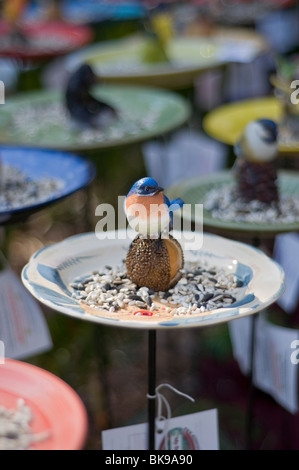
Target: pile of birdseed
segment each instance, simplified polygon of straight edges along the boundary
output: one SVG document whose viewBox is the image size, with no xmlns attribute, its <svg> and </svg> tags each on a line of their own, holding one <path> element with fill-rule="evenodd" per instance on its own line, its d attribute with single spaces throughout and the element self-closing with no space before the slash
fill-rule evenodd
<svg viewBox="0 0 299 470">
<path fill-rule="evenodd" d="M 238 197 L 236 190 L 232 186 L 228 185 L 213 189 L 207 193 L 204 203 L 205 210 L 210 211 L 213 218 L 228 221 L 242 222 L 259 223 L 294 223 L 299 221 L 299 197 L 286 196 L 282 195 L 278 203 L 273 202 L 270 206 L 257 200 L 249 201 L 245 201 Z"/>
<path fill-rule="evenodd" d="M 11 119 L 9 132 L 11 137 L 12 135 L 23 136 L 27 141 L 32 140 L 40 140 L 48 139 L 49 134 L 58 141 L 63 139 L 64 143 L 68 143 L 75 145 L 77 142 L 81 144 L 88 144 L 104 142 L 111 140 L 121 139 L 125 137 L 138 135 L 140 132 L 150 130 L 158 123 L 161 113 L 161 108 L 163 104 L 156 101 L 151 105 L 147 113 L 141 112 L 134 115 L 130 109 L 126 109 L 122 103 L 115 103 L 115 108 L 117 108 L 118 118 L 112 120 L 111 124 L 104 126 L 100 129 L 86 128 L 80 128 L 74 125 L 65 108 L 63 103 L 44 103 L 38 106 L 32 106 L 30 103 L 19 106 L 18 113 L 14 113 Z"/>
<path fill-rule="evenodd" d="M 103 310 L 112 315 L 116 312 L 120 314 L 130 312 L 135 315 L 142 315 L 144 310 L 151 314 L 157 314 L 161 313 L 173 316 L 200 314 L 205 312 L 232 305 L 236 300 L 243 284 L 234 274 L 225 272 L 223 268 L 204 268 L 195 263 L 185 263 L 185 269 L 181 270 L 182 278 L 174 287 L 165 292 L 156 292 L 146 287 L 138 287 L 128 278 L 124 265 L 114 269 L 108 266 L 98 272 L 93 272 L 90 276 L 83 278 L 76 278 L 70 286 L 73 290 L 73 297 L 81 303 L 83 307 L 87 306 L 96 313 L 97 310 Z"/>
<path fill-rule="evenodd" d="M 72 38 L 69 38 L 65 36 L 61 36 L 55 37 L 54 35 L 40 36 L 36 36 L 32 37 L 26 36 L 24 40 L 7 35 L 7 36 L 1 38 L 0 52 L 10 51 L 13 47 L 16 51 L 25 52 L 35 51 L 47 52 L 58 51 L 70 49 L 71 50 L 73 46 Z"/>
<path fill-rule="evenodd" d="M 176 60 L 172 58 L 171 61 L 160 62 L 150 63 L 143 62 L 137 59 L 132 61 L 127 60 L 115 62 L 105 63 L 103 62 L 101 65 L 101 73 L 104 75 L 133 75 L 137 73 L 144 73 L 153 72 L 153 70 L 157 71 L 157 72 L 165 70 L 165 68 L 169 69 L 170 68 L 178 70 L 183 69 L 194 66 L 195 64 L 194 60 Z"/>
<path fill-rule="evenodd" d="M 0 211 L 10 210 L 42 203 L 55 196 L 59 196 L 65 184 L 62 180 L 54 178 L 44 177 L 38 180 L 34 180 L 30 178 L 18 168 L 7 165 L 5 165 L 1 168 L 0 177 Z"/>
<path fill-rule="evenodd" d="M 299 143 L 298 138 L 297 127 L 295 132 L 286 125 L 281 125 L 279 129 L 279 144 L 292 149 L 295 148 L 299 148 Z"/>
<path fill-rule="evenodd" d="M 33 433 L 30 426 L 33 416 L 32 411 L 22 398 L 17 400 L 17 409 L 8 409 L 4 406 L 0 406 L 0 450 L 27 450 L 35 443 L 43 441 L 49 437 L 49 432 Z"/>
</svg>

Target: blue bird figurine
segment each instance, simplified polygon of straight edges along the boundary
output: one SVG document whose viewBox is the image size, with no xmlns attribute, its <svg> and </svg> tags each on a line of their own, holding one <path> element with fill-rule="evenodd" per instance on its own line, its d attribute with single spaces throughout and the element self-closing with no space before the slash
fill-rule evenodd
<svg viewBox="0 0 299 470">
<path fill-rule="evenodd" d="M 184 264 L 184 257 L 182 248 L 180 244 L 169 232 L 173 227 L 173 211 L 178 209 L 184 205 L 182 199 L 176 199 L 170 202 L 168 198 L 164 194 L 163 190 L 153 178 L 145 177 L 134 183 L 127 196 L 124 203 L 124 208 L 129 224 L 138 234 L 131 244 L 126 257 L 126 263 L 127 273 L 132 282 L 136 283 L 136 285 L 146 287 L 155 291 L 165 291 L 175 285 L 181 277 Z"/>
<path fill-rule="evenodd" d="M 142 235 L 159 235 L 165 230 L 171 231 L 173 227 L 173 212 L 181 208 L 184 203 L 180 198 L 170 201 L 164 193 L 164 191 L 152 177 L 144 177 L 133 184 L 125 200 L 124 209 L 130 226 L 137 232 Z"/>
<path fill-rule="evenodd" d="M 277 182 L 277 175 L 276 160 L 278 153 L 278 131 L 276 123 L 269 119 L 258 119 L 248 123 L 243 132 L 240 138 L 236 143 L 235 148 L 235 153 L 237 157 L 234 169 L 237 182 L 238 195 L 242 199 L 247 202 L 255 200 L 267 204 L 277 203 L 279 200 L 279 194 Z"/>
</svg>

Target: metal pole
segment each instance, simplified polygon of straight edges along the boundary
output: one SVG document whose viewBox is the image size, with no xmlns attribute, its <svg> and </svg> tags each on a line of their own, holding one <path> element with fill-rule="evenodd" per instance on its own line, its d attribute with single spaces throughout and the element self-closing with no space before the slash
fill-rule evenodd
<svg viewBox="0 0 299 470">
<path fill-rule="evenodd" d="M 251 318 L 251 334 L 250 357 L 250 366 L 249 383 L 248 402 L 247 406 L 246 427 L 246 450 L 251 450 L 252 438 L 253 421 L 254 401 L 255 390 L 254 381 L 254 365 L 255 349 L 256 327 L 258 318 L 258 314 L 254 314 Z"/>
<path fill-rule="evenodd" d="M 148 341 L 148 450 L 155 450 L 155 413 L 156 409 L 154 396 L 155 396 L 156 382 L 156 330 L 149 330 Z"/>
<path fill-rule="evenodd" d="M 254 397 L 255 393 L 254 378 L 254 368 L 255 348 L 256 330 L 258 318 L 259 314 L 254 314 L 251 318 L 251 328 L 250 361 L 249 386 L 247 408 L 246 422 L 246 426 L 245 433 L 246 431 L 245 444 L 246 450 L 250 450 L 252 446 L 252 435 L 253 427 Z M 257 248 L 261 247 L 260 246 L 260 240 L 258 236 L 253 238 L 252 245 Z"/>
</svg>

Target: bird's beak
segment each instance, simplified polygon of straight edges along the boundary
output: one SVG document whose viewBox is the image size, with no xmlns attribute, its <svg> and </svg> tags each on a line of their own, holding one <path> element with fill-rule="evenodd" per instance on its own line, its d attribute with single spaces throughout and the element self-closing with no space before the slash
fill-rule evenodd
<svg viewBox="0 0 299 470">
<path fill-rule="evenodd" d="M 163 192 L 164 190 L 165 189 L 159 186 L 156 188 L 155 189 L 155 194 L 160 193 L 158 192 Z"/>
<path fill-rule="evenodd" d="M 264 136 L 263 140 L 269 143 L 272 143 L 276 141 L 278 136 L 278 133 L 277 128 L 271 121 L 269 122 L 266 120 L 262 120 L 266 136 Z"/>
</svg>

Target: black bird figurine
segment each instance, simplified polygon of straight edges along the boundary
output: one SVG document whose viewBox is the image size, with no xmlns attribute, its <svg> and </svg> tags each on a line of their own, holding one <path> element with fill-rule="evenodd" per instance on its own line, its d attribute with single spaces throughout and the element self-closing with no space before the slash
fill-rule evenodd
<svg viewBox="0 0 299 470">
<path fill-rule="evenodd" d="M 102 128 L 109 124 L 112 120 L 117 118 L 117 111 L 110 105 L 101 101 L 93 96 L 91 92 L 93 86 L 99 83 L 99 79 L 88 64 L 83 64 L 73 73 L 68 82 L 66 89 L 65 100 L 67 109 L 74 124 L 82 128 Z"/>
</svg>

